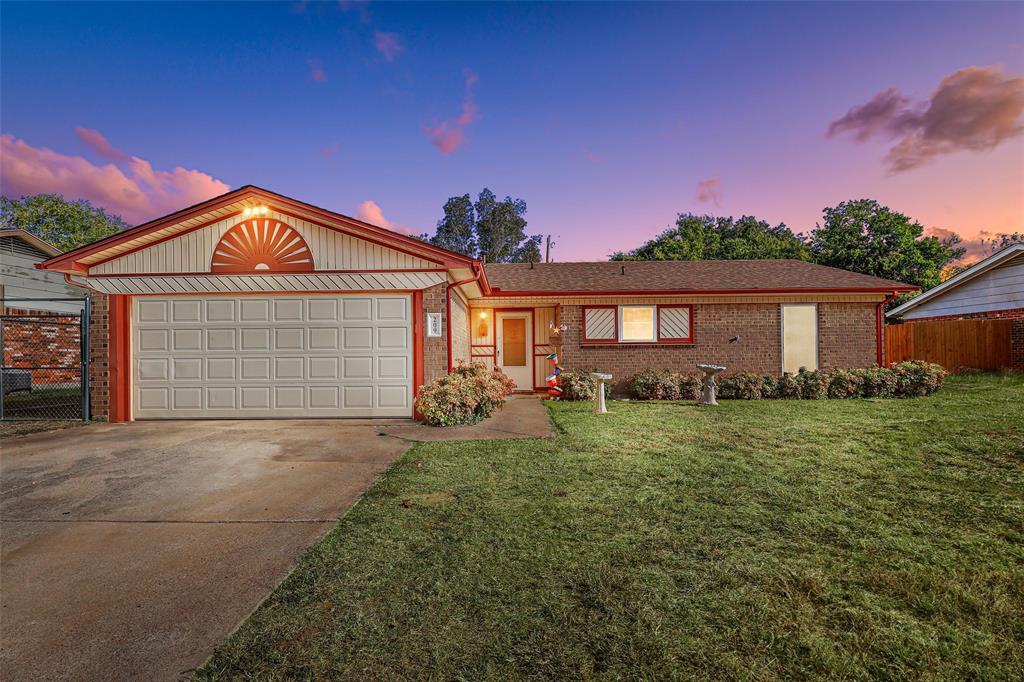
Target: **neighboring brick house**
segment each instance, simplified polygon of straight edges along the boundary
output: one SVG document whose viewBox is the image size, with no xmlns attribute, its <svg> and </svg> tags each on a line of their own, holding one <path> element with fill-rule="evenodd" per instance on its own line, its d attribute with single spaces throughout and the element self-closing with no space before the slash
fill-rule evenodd
<svg viewBox="0 0 1024 682">
<path fill-rule="evenodd" d="M 548 366 L 545 355 L 560 346 L 565 366 L 612 371 L 619 380 L 648 367 L 691 370 L 698 361 L 724 363 L 731 371 L 795 372 L 799 367 L 867 366 L 879 362 L 881 306 L 893 294 L 914 289 L 902 284 L 796 261 L 578 263 L 490 265 L 418 240 L 249 185 L 47 261 L 41 268 L 63 273 L 93 291 L 92 328 L 93 414 L 116 420 L 178 418 L 411 417 L 418 387 L 446 373 L 457 360 L 478 360 L 500 368 L 524 390 L 542 389 Z M 565 326 L 560 345 L 550 332 Z"/>
<path fill-rule="evenodd" d="M 975 264 L 935 287 L 891 310 L 886 318 L 894 322 L 911 323 L 927 321 L 991 319 L 989 320 L 1011 320 L 1011 361 L 1013 369 L 1024 369 L 1024 244 L 1014 244 Z"/>
<path fill-rule="evenodd" d="M 69 285 L 61 274 L 41 271 L 36 266 L 40 263 L 61 253 L 56 247 L 23 229 L 0 229 L 0 312 L 2 316 L 3 366 L 9 370 L 30 372 L 32 386 L 68 385 L 78 383 L 81 360 L 80 318 L 87 291 L 79 287 Z"/>
</svg>

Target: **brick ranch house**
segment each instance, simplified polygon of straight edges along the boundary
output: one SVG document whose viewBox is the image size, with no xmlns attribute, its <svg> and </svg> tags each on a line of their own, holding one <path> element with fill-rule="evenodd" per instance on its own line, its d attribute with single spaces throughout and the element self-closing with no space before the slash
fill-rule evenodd
<svg viewBox="0 0 1024 682">
<path fill-rule="evenodd" d="M 888 320 L 910 324 L 920 322 L 954 320 L 1011 320 L 1010 360 L 1012 369 L 1024 369 L 1024 244 L 1014 244 L 973 265 L 935 287 L 891 310 L 887 315 Z"/>
<path fill-rule="evenodd" d="M 457 360 L 477 360 L 500 368 L 525 390 L 543 388 L 554 327 L 565 325 L 561 349 L 563 366 L 611 371 L 619 381 L 644 368 L 692 369 L 695 362 L 722 362 L 732 371 L 793 372 L 799 367 L 862 367 L 880 363 L 882 304 L 912 286 L 797 261 L 571 263 L 490 265 L 418 240 L 252 186 L 245 187 L 51 259 L 40 265 L 92 290 L 92 414 L 117 420 L 178 418 L 410 417 L 418 387 L 446 373 Z"/>
</svg>

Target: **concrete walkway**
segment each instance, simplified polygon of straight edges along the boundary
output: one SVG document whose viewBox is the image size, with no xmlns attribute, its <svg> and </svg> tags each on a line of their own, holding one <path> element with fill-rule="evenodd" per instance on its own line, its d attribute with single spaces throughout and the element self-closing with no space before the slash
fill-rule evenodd
<svg viewBox="0 0 1024 682">
<path fill-rule="evenodd" d="M 415 441 L 447 439 L 520 438 L 554 435 L 541 401 L 526 396 L 513 398 L 500 413 L 476 426 L 438 430 L 405 420 L 352 422 L 329 420 L 140 422 L 122 425 L 97 425 L 5 439 L 0 447 L 0 678 L 15 680 L 167 680 L 189 675 L 290 571 L 301 556 L 336 523 L 373 481 Z"/>
</svg>

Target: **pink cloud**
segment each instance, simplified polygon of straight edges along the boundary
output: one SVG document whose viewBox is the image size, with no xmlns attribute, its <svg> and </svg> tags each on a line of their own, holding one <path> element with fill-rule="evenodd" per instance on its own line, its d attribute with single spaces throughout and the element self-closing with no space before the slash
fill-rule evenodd
<svg viewBox="0 0 1024 682">
<path fill-rule="evenodd" d="M 384 215 L 381 207 L 374 201 L 369 199 L 360 203 L 357 209 L 355 217 L 364 222 L 405 234 L 412 235 L 416 235 L 417 231 L 410 227 L 396 224 L 387 219 Z"/>
<path fill-rule="evenodd" d="M 1001 237 L 1009 236 L 1009 233 L 994 232 L 982 230 L 974 238 L 962 239 L 954 246 L 965 249 L 965 253 L 955 264 L 962 266 L 967 266 L 984 259 L 998 251 L 998 247 Z M 953 238 L 959 238 L 958 234 L 952 230 L 934 227 L 925 229 L 926 236 L 935 236 L 942 240 Z"/>
<path fill-rule="evenodd" d="M 895 88 L 889 88 L 878 93 L 866 104 L 851 108 L 845 115 L 831 122 L 825 137 L 851 132 L 856 142 L 864 142 L 875 136 L 899 139 L 887 152 L 886 161 L 892 173 L 902 172 L 924 165 L 939 156 L 959 151 L 987 151 L 1012 138 L 1024 133 L 1021 116 L 1024 111 L 1024 76 L 1005 77 L 1000 66 L 963 68 L 944 78 L 926 102 L 915 103 Z"/>
<path fill-rule="evenodd" d="M 375 44 L 377 49 L 388 62 L 393 62 L 405 49 L 398 34 L 379 31 L 375 33 Z"/>
<path fill-rule="evenodd" d="M 320 150 L 320 155 L 325 158 L 330 158 L 334 157 L 340 148 L 340 144 L 334 143 L 325 147 Z"/>
<path fill-rule="evenodd" d="M 171 171 L 154 170 L 149 162 L 138 157 L 125 155 L 127 161 L 97 165 L 80 156 L 70 156 L 45 148 L 36 148 L 8 133 L 0 136 L 0 190 L 4 196 L 13 197 L 43 193 L 57 193 L 69 199 L 87 199 L 133 224 L 138 224 L 181 209 L 227 192 L 230 186 L 201 171 L 176 167 Z"/>
<path fill-rule="evenodd" d="M 706 180 L 698 181 L 696 189 L 696 197 L 699 202 L 704 203 L 711 203 L 719 207 L 723 196 L 720 187 L 720 177 L 715 177 Z"/>
<path fill-rule="evenodd" d="M 431 142 L 442 154 L 449 155 L 461 147 L 465 141 L 465 128 L 478 119 L 478 108 L 473 95 L 473 91 L 479 80 L 477 75 L 467 70 L 465 74 L 465 92 L 461 114 L 455 118 L 446 119 L 437 125 L 424 127 L 424 131 Z"/>
<path fill-rule="evenodd" d="M 327 75 L 320 61 L 311 57 L 307 62 L 310 69 L 310 77 L 316 82 L 327 82 Z"/>
<path fill-rule="evenodd" d="M 122 162 L 129 161 L 131 157 L 122 151 L 114 148 L 106 138 L 98 131 L 85 128 L 77 125 L 74 130 L 81 140 L 97 155 L 103 158 L 117 162 Z"/>
</svg>

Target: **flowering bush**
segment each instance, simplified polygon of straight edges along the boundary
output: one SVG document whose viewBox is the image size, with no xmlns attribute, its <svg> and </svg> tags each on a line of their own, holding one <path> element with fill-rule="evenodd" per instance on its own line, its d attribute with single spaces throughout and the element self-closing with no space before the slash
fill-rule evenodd
<svg viewBox="0 0 1024 682">
<path fill-rule="evenodd" d="M 897 396 L 897 373 L 891 369 L 882 367 L 851 370 L 862 380 L 862 397 L 870 397 L 889 398 Z"/>
<path fill-rule="evenodd" d="M 685 374 L 676 374 L 681 400 L 698 400 L 701 394 L 702 382 L 701 378 L 695 375 Z"/>
<path fill-rule="evenodd" d="M 416 411 L 422 415 L 426 423 L 436 426 L 446 426 L 475 423 L 488 416 L 505 402 L 506 397 L 516 388 L 514 382 L 501 372 L 488 370 L 481 363 L 457 363 L 451 373 L 424 386 L 419 390 L 415 403 Z"/>
<path fill-rule="evenodd" d="M 669 372 L 649 370 L 638 374 L 633 377 L 630 383 L 631 394 L 636 398 L 642 400 L 680 400 L 680 388 L 678 380 Z"/>
<path fill-rule="evenodd" d="M 561 372 L 558 377 L 558 384 L 562 391 L 560 399 L 574 401 L 584 401 L 593 400 L 596 395 L 596 383 L 590 372 L 582 370 L 571 370 Z"/>
<path fill-rule="evenodd" d="M 800 388 L 801 399 L 823 399 L 827 397 L 829 382 L 829 373 L 822 371 L 809 371 L 806 370 L 798 372 L 795 379 Z"/>
<path fill-rule="evenodd" d="M 819 370 L 814 371 L 802 370 L 795 375 L 785 374 L 781 377 L 743 372 L 718 379 L 718 397 L 724 399 L 839 399 L 865 397 L 898 398 L 927 396 L 933 394 L 942 386 L 946 373 L 939 365 L 916 361 L 908 361 L 896 365 L 892 368 L 879 368 Z M 640 400 L 694 400 L 700 397 L 702 381 L 699 377 L 663 371 L 648 370 L 635 375 L 630 382 L 633 397 Z"/>
<path fill-rule="evenodd" d="M 697 376 L 666 371 L 647 370 L 636 375 L 629 381 L 630 393 L 634 398 L 642 400 L 696 400 L 699 396 L 701 388 L 701 379 Z"/>
<path fill-rule="evenodd" d="M 913 397 L 932 395 L 942 386 L 947 373 L 940 365 L 921 361 L 907 361 L 896 364 L 893 369 L 897 374 L 897 392 L 899 396 Z"/>
<path fill-rule="evenodd" d="M 757 400 L 771 396 L 766 394 L 766 376 L 749 372 L 741 372 L 719 380 L 719 395 L 724 398 L 751 400 Z"/>
<path fill-rule="evenodd" d="M 840 369 L 836 369 L 831 372 L 829 376 L 829 383 L 827 392 L 828 398 L 835 399 L 840 399 L 861 397 L 863 388 L 863 378 L 859 375 L 851 371 Z"/>
</svg>

